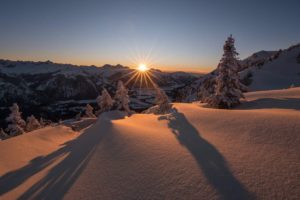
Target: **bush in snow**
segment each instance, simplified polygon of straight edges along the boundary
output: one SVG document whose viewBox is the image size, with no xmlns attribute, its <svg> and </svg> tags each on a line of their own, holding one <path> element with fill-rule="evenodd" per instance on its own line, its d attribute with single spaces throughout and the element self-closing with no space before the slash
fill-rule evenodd
<svg viewBox="0 0 300 200">
<path fill-rule="evenodd" d="M 81 119 L 81 113 L 80 111 L 77 115 L 76 113 L 75 119 L 76 121 L 80 121 Z"/>
<path fill-rule="evenodd" d="M 117 106 L 118 111 L 119 110 L 124 109 L 128 114 L 131 113 L 130 108 L 129 110 L 129 105 L 130 99 L 129 101 L 128 91 L 123 84 L 123 82 L 119 80 L 117 90 L 115 96 L 114 95 L 114 100 Z"/>
<path fill-rule="evenodd" d="M 97 98 L 97 102 L 100 109 L 98 113 L 99 114 L 103 112 L 108 111 L 112 108 L 113 104 L 113 101 L 110 95 L 106 89 L 105 88 L 102 90 L 101 97 L 100 94 Z"/>
<path fill-rule="evenodd" d="M 3 140 L 8 138 L 9 136 L 2 130 L 4 129 L 0 129 L 0 140 Z"/>
<path fill-rule="evenodd" d="M 282 52 L 282 50 L 280 49 L 272 56 L 273 60 L 274 60 L 278 58 Z"/>
<path fill-rule="evenodd" d="M 27 120 L 26 131 L 32 131 L 37 129 L 41 127 L 41 126 L 38 120 L 32 115 L 28 117 L 27 116 Z"/>
<path fill-rule="evenodd" d="M 93 113 L 93 107 L 88 104 L 87 103 L 85 110 L 85 117 L 91 118 L 95 118 L 96 117 Z"/>
<path fill-rule="evenodd" d="M 215 93 L 208 97 L 207 102 L 210 106 L 220 108 L 230 108 L 235 105 L 240 104 L 240 99 L 245 97 L 242 92 L 246 87 L 240 81 L 238 70 L 238 64 L 237 57 L 238 53 L 236 51 L 234 44 L 235 40 L 231 35 L 225 43 L 224 48 L 224 53 L 222 58 L 218 66 L 218 75 L 216 79 Z"/>
<path fill-rule="evenodd" d="M 172 107 L 172 103 L 171 105 L 167 95 L 166 96 L 165 92 L 156 85 L 155 88 L 156 97 L 155 98 L 155 102 L 157 105 L 158 106 L 156 114 L 164 114 L 170 112 L 170 111 Z"/>
<path fill-rule="evenodd" d="M 41 117 L 39 121 L 40 126 L 42 127 L 46 126 L 46 123 L 42 117 Z"/>
<path fill-rule="evenodd" d="M 15 102 L 10 109 L 11 113 L 10 114 L 6 119 L 6 120 L 9 124 L 8 125 L 7 130 L 9 133 L 9 135 L 13 136 L 18 135 L 24 133 L 24 129 L 26 126 L 26 122 L 22 119 L 21 114 L 21 112 L 19 112 L 19 107 Z"/>
</svg>

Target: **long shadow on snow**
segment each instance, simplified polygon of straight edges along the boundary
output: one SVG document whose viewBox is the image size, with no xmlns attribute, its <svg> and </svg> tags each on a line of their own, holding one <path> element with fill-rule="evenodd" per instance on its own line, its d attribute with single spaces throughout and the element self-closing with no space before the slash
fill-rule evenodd
<svg viewBox="0 0 300 200">
<path fill-rule="evenodd" d="M 49 172 L 37 182 L 30 187 L 25 193 L 21 195 L 18 199 L 43 199 L 45 200 L 62 199 L 65 194 L 73 184 L 85 167 L 105 133 L 98 132 L 96 124 L 84 131 L 78 138 L 77 138 L 64 144 L 64 146 L 50 154 L 46 156 L 34 158 L 28 165 L 11 172 L 9 172 L 0 178 L 0 196 L 12 190 L 20 185 L 28 179 L 52 164 L 60 158 L 63 159 L 50 168 Z M 105 121 L 102 125 L 102 130 L 108 130 L 112 124 L 108 121 Z M 97 123 L 103 123 L 99 119 Z"/>
<path fill-rule="evenodd" d="M 227 165 L 226 161 L 218 150 L 212 145 L 203 138 L 200 135 L 197 130 L 188 122 L 183 113 L 175 112 L 168 116 L 161 116 L 158 120 L 168 120 L 168 125 L 176 137 L 183 146 L 185 146 L 195 159 L 197 161 L 198 165 L 203 172 L 208 181 L 216 190 L 219 194 L 221 198 L 227 200 L 240 199 L 255 199 L 255 196 L 248 192 L 246 188 L 234 177 Z"/>
</svg>

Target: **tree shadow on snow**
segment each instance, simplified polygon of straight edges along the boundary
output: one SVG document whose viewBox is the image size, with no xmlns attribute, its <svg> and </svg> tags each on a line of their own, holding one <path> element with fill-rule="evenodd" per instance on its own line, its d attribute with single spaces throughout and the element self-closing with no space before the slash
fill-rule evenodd
<svg viewBox="0 0 300 200">
<path fill-rule="evenodd" d="M 14 189 L 39 172 L 53 164 L 45 176 L 31 186 L 26 192 L 21 195 L 18 199 L 22 200 L 29 199 L 43 199 L 45 200 L 62 199 L 65 194 L 82 172 L 105 133 L 98 130 L 96 124 L 85 130 L 79 137 L 66 143 L 59 149 L 45 156 L 38 157 L 30 161 L 30 163 L 23 167 L 14 171 L 9 172 L 1 177 L 0 178 L 0 196 Z M 105 123 L 101 124 L 103 130 L 107 130 L 111 127 L 111 123 L 109 121 L 105 121 Z M 99 119 L 97 123 L 102 123 Z M 61 161 L 57 160 L 61 158 Z M 58 163 L 54 162 L 58 161 Z"/>
<path fill-rule="evenodd" d="M 280 99 L 274 98 L 260 98 L 262 99 L 258 99 L 251 101 L 243 101 L 241 105 L 238 106 L 234 109 L 238 110 L 242 110 L 261 109 L 289 109 L 300 110 L 300 99 L 296 98 L 284 98 Z"/>
<path fill-rule="evenodd" d="M 227 165 L 226 161 L 221 154 L 216 148 L 203 138 L 201 137 L 196 128 L 191 125 L 182 113 L 175 112 L 168 116 L 161 116 L 158 120 L 168 120 L 168 125 L 180 143 L 181 145 L 185 146 L 188 150 L 193 156 L 208 181 L 215 189 L 219 194 L 221 198 L 226 200 L 241 199 L 255 199 L 255 196 L 249 192 L 247 190 L 233 175 Z"/>
</svg>

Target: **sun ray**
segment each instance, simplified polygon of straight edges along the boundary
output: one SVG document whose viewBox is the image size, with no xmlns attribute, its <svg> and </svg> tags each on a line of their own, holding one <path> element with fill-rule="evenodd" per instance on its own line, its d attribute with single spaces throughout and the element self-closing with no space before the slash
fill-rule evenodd
<svg viewBox="0 0 300 200">
<path fill-rule="evenodd" d="M 148 75 L 157 81 L 159 81 L 159 78 L 153 73 L 149 73 Z"/>
<path fill-rule="evenodd" d="M 141 73 L 140 86 L 140 91 L 143 85 L 144 77 L 144 73 Z"/>
<path fill-rule="evenodd" d="M 126 81 L 125 86 L 130 83 L 131 79 L 132 80 L 140 74 L 136 71 L 134 71 L 135 75 L 134 73 L 133 76 L 131 78 Z"/>
<path fill-rule="evenodd" d="M 152 73 L 147 73 L 145 74 L 150 81 L 150 83 L 151 83 L 154 88 L 156 84 L 155 84 L 150 75 Z"/>
<path fill-rule="evenodd" d="M 141 75 L 140 73 L 137 73 L 138 75 L 134 82 L 132 87 L 135 87 L 137 81 Z"/>
<path fill-rule="evenodd" d="M 147 76 L 147 73 L 144 73 L 145 80 L 146 86 L 146 88 L 150 88 L 149 87 Z"/>
</svg>

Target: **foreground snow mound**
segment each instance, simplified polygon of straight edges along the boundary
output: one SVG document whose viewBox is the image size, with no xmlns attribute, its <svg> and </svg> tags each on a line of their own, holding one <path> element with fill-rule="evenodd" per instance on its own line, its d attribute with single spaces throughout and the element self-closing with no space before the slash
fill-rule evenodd
<svg viewBox="0 0 300 200">
<path fill-rule="evenodd" d="M 175 112 L 165 115 L 137 114 L 127 117 L 121 112 L 116 111 L 101 114 L 97 122 L 92 126 L 84 130 L 78 136 L 67 127 L 59 127 L 44 129 L 44 133 L 23 135 L 0 143 L 0 150 L 3 156 L 0 163 L 0 199 L 85 199 L 117 200 L 126 199 L 283 199 L 298 199 L 300 194 L 299 182 L 300 122 L 300 104 L 295 104 L 283 103 L 277 104 L 281 102 L 300 101 L 300 88 L 286 90 L 250 93 L 246 97 L 248 101 L 235 109 L 231 110 L 208 109 L 198 104 L 174 104 Z M 66 132 L 68 137 L 56 142 L 49 141 L 50 133 L 61 136 Z M 268 98 L 268 107 L 263 107 L 260 103 L 260 99 Z M 34 141 L 30 148 L 25 142 Z"/>
</svg>

